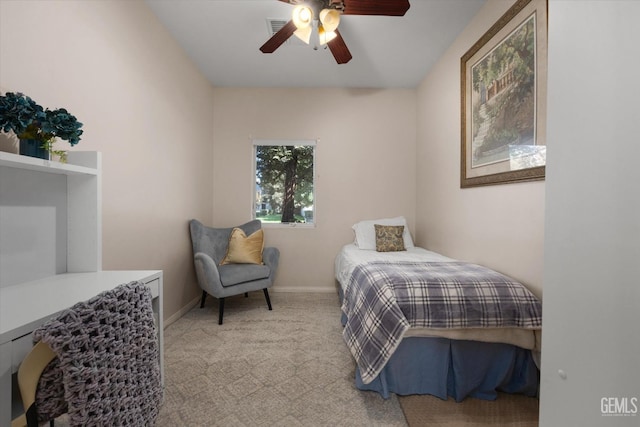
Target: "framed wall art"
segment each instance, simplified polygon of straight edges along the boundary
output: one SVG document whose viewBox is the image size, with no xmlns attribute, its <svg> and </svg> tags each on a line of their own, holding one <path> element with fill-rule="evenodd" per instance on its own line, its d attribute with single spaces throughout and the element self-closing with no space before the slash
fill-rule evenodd
<svg viewBox="0 0 640 427">
<path fill-rule="evenodd" d="M 547 0 L 519 0 L 461 57 L 461 188 L 545 179 L 546 158 L 546 85 L 547 55 Z"/>
</svg>

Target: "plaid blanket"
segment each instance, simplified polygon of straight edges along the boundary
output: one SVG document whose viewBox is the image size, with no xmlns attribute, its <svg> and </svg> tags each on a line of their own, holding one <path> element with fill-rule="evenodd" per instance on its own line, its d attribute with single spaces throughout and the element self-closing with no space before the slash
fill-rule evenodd
<svg viewBox="0 0 640 427">
<path fill-rule="evenodd" d="M 376 262 L 359 265 L 354 269 L 344 294 L 342 309 L 347 318 L 343 334 L 344 339 L 358 365 L 363 382 L 367 384 L 377 377 L 399 344 L 405 332 L 411 327 L 444 328 L 512 328 L 541 329 L 541 302 L 521 284 L 506 276 L 482 266 L 461 262 L 397 263 Z"/>
</svg>

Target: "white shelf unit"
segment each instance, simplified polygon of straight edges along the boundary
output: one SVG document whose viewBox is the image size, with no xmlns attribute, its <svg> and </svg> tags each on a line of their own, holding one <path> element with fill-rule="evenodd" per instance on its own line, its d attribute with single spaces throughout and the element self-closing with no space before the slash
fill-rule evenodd
<svg viewBox="0 0 640 427">
<path fill-rule="evenodd" d="M 0 151 L 0 166 L 5 167 L 11 167 L 21 169 L 31 170 L 57 174 L 70 175 L 78 174 L 79 175 L 96 176 L 100 174 L 99 159 L 99 153 L 95 152 L 75 152 L 69 153 L 71 159 L 68 163 L 64 163 L 31 157 Z M 79 155 L 85 157 L 84 161 Z"/>
<path fill-rule="evenodd" d="M 0 152 L 0 288 L 64 273 L 101 271 L 102 265 L 101 153 L 96 152 L 69 152 L 67 164 Z"/>
</svg>

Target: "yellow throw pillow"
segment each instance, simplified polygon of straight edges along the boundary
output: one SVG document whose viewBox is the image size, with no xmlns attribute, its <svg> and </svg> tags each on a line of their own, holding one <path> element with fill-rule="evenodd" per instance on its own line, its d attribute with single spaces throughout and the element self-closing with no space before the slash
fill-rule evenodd
<svg viewBox="0 0 640 427">
<path fill-rule="evenodd" d="M 263 246 L 263 230 L 261 229 L 248 236 L 245 233 L 241 228 L 233 228 L 229 240 L 227 252 L 220 265 L 229 264 L 263 264 L 262 256 Z"/>
</svg>

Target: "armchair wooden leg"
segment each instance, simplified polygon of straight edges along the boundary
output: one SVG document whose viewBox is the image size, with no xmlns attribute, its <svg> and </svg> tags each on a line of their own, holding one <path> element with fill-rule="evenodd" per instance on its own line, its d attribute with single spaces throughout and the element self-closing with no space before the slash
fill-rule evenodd
<svg viewBox="0 0 640 427">
<path fill-rule="evenodd" d="M 224 298 L 219 298 L 219 317 L 218 324 L 221 325 L 223 324 L 223 320 L 224 304 Z"/>
<path fill-rule="evenodd" d="M 268 305 L 268 309 L 271 310 L 272 310 L 272 306 L 270 300 L 267 287 L 266 289 L 265 287 L 263 290 L 266 300 L 266 301 Z"/>
<path fill-rule="evenodd" d="M 205 300 L 207 295 L 206 291 L 203 291 L 201 301 L 200 308 L 203 308 L 205 304 Z"/>
</svg>

